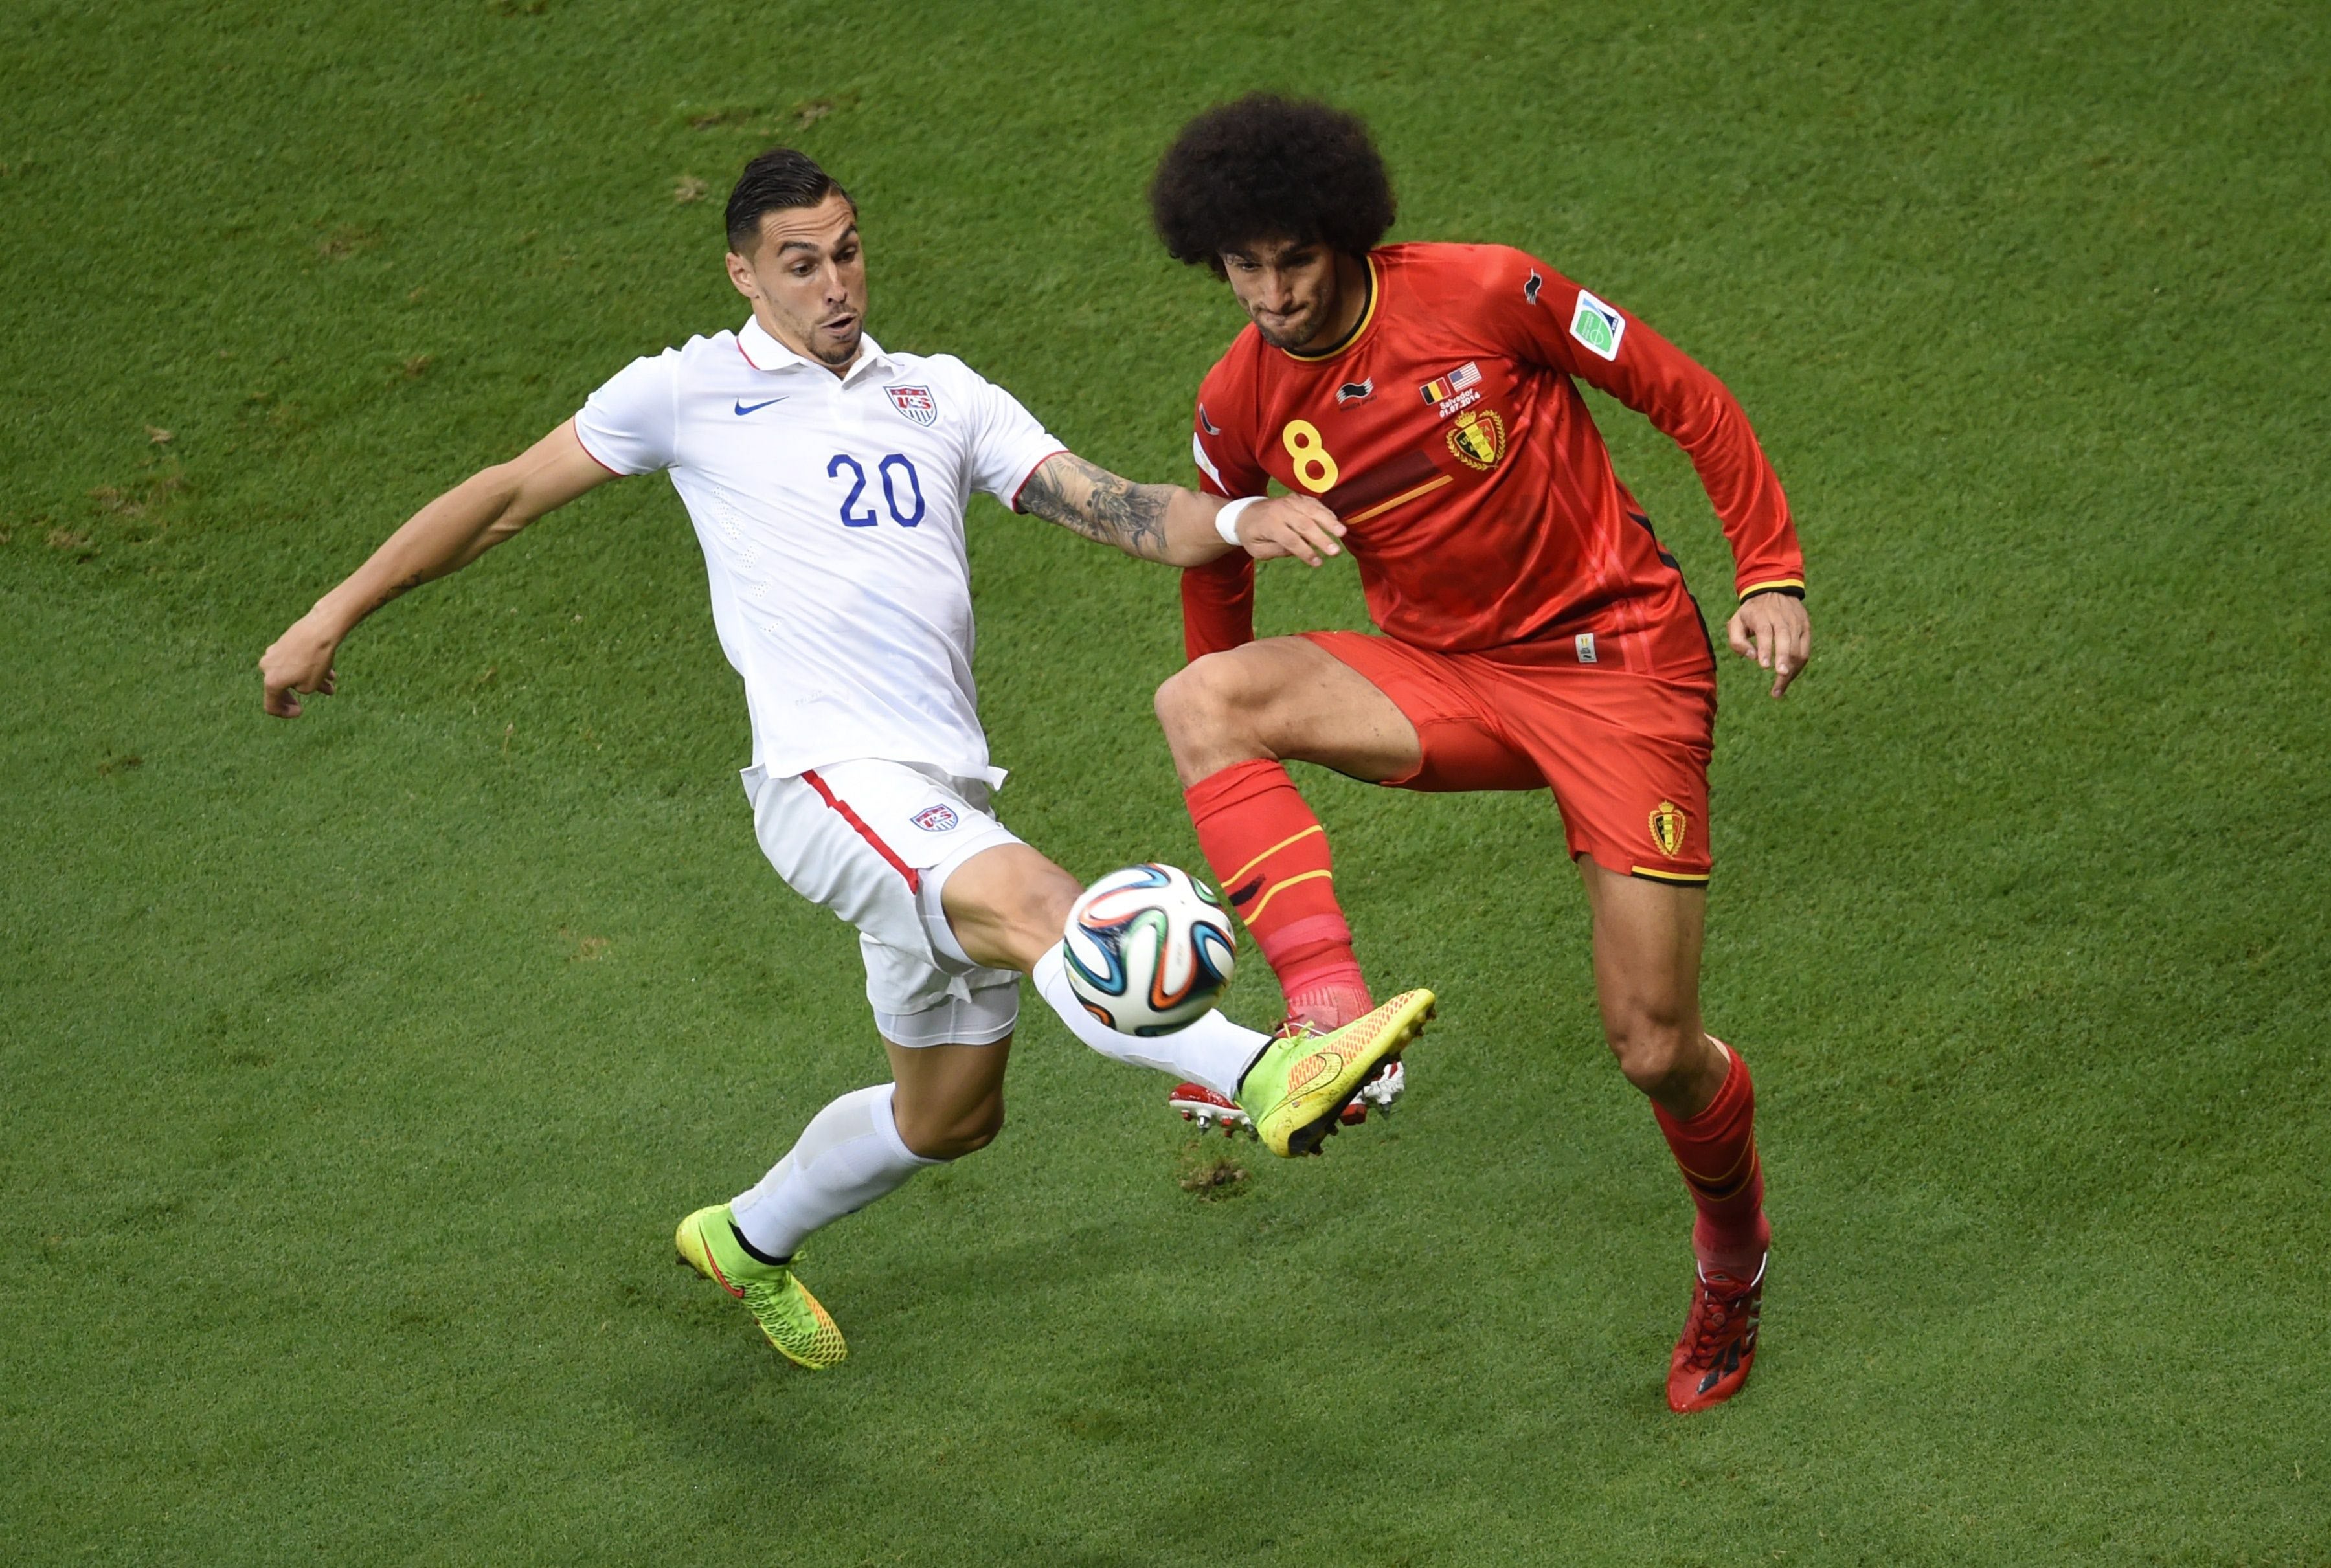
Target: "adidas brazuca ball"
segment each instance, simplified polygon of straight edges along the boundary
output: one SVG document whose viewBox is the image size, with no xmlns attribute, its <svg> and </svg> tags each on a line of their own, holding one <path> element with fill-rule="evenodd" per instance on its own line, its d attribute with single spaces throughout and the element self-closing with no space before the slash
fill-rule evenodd
<svg viewBox="0 0 2331 1568">
<path fill-rule="evenodd" d="M 1176 867 L 1145 863 L 1113 872 L 1093 883 L 1073 904 L 1066 924 L 1064 952 L 1068 984 L 1087 1010 L 1112 1029 L 1139 1036 L 1157 1036 L 1185 1028 L 1213 1008 L 1233 972 L 1234 941 L 1230 918 L 1213 891 Z"/>
</svg>

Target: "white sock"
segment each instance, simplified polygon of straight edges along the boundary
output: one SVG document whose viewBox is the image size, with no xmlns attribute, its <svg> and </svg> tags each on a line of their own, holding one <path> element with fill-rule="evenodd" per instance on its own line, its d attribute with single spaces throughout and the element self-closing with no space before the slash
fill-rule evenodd
<svg viewBox="0 0 2331 1568">
<path fill-rule="evenodd" d="M 1135 1036 L 1108 1028 L 1086 1010 L 1069 985 L 1062 954 L 1057 946 L 1040 958 L 1030 974 L 1041 995 L 1078 1039 L 1102 1055 L 1125 1063 L 1168 1072 L 1200 1084 L 1225 1097 L 1234 1098 L 1240 1078 L 1269 1042 L 1268 1035 L 1236 1025 L 1217 1011 L 1211 1011 L 1180 1031 L 1156 1037 Z"/>
<path fill-rule="evenodd" d="M 828 1104 L 808 1124 L 791 1150 L 757 1184 L 731 1201 L 733 1222 L 756 1250 L 773 1258 L 789 1258 L 806 1236 L 840 1217 L 856 1212 L 899 1187 L 921 1168 L 944 1162 L 917 1155 L 905 1145 L 897 1129 L 893 1110 L 894 1083 L 852 1090 Z"/>
</svg>

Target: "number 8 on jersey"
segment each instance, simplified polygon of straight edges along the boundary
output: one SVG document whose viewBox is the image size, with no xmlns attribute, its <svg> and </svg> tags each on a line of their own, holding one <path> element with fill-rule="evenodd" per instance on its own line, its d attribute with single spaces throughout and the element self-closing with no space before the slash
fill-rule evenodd
<svg viewBox="0 0 2331 1568">
<path fill-rule="evenodd" d="M 1297 419 L 1289 422 L 1282 430 L 1282 443 L 1292 460 L 1297 479 L 1310 492 L 1322 495 L 1335 487 L 1338 480 L 1338 467 L 1326 450 L 1319 430 L 1308 420 Z"/>
</svg>

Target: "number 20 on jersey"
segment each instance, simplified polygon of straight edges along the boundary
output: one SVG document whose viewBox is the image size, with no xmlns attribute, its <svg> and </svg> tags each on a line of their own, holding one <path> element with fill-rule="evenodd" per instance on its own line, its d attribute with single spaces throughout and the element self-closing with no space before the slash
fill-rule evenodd
<svg viewBox="0 0 2331 1568">
<path fill-rule="evenodd" d="M 903 527 L 916 527 L 924 518 L 927 507 L 913 462 L 901 453 L 882 456 L 876 467 L 885 504 L 892 521 Z M 852 481 L 840 504 L 840 521 L 848 527 L 871 527 L 880 520 L 867 494 L 869 480 L 863 463 L 849 454 L 835 454 L 829 462 L 826 471 L 830 478 L 841 478 L 846 470 Z M 907 497 L 911 498 L 911 513 L 901 505 L 901 484 Z"/>
</svg>

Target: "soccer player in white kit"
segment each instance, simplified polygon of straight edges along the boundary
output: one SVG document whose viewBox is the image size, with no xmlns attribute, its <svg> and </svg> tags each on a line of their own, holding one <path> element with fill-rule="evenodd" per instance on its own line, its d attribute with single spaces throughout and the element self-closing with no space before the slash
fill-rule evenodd
<svg viewBox="0 0 2331 1568">
<path fill-rule="evenodd" d="M 728 275 L 753 309 L 747 324 L 633 363 L 592 394 L 582 411 L 512 461 L 483 470 L 423 508 L 267 650 L 261 661 L 267 712 L 297 717 L 300 693 L 331 693 L 337 646 L 368 613 L 414 586 L 463 566 L 537 518 L 612 479 L 664 470 L 683 499 L 704 552 L 718 638 L 745 684 L 755 753 L 742 777 L 761 846 L 787 884 L 859 929 L 871 1004 L 893 1078 L 829 1103 L 756 1185 L 682 1220 L 676 1239 L 680 1259 L 745 1302 L 774 1346 L 803 1366 L 828 1367 L 847 1354 L 842 1334 L 791 1268 L 804 1237 L 902 1185 L 916 1171 L 983 1148 L 1003 1126 L 1003 1080 L 1023 973 L 1078 1039 L 1114 1060 L 1175 1073 L 1236 1099 L 1274 1153 L 1314 1153 L 1354 1094 L 1422 1029 L 1433 998 L 1412 991 L 1335 1033 L 1250 1031 L 1213 1012 L 1176 1034 L 1141 1040 L 1099 1024 L 1069 991 L 1059 947 L 1078 883 L 995 819 L 990 794 L 1001 783 L 976 715 L 964 507 L 975 489 L 1141 557 L 1187 567 L 1242 546 L 1255 557 L 1334 556 L 1343 526 L 1309 497 L 1225 502 L 1175 486 L 1132 484 L 1068 452 L 1013 397 L 952 356 L 891 354 L 861 331 L 867 292 L 855 203 L 804 154 L 777 147 L 748 164 L 727 206 Z"/>
</svg>

